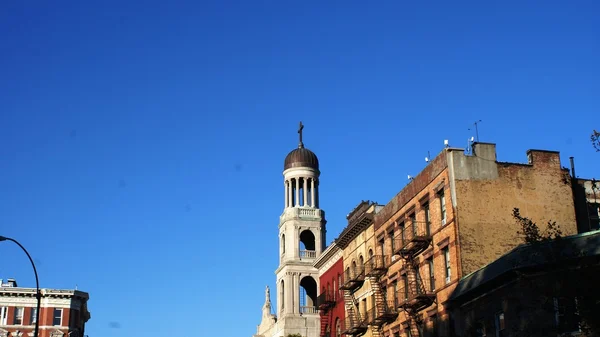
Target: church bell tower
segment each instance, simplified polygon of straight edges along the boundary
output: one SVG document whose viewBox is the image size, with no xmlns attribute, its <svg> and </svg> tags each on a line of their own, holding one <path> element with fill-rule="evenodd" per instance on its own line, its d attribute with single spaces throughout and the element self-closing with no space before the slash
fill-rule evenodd
<svg viewBox="0 0 600 337">
<path fill-rule="evenodd" d="M 277 308 L 278 324 L 283 336 L 297 333 L 307 337 L 318 337 L 320 327 L 319 318 L 316 302 L 319 286 L 318 270 L 313 267 L 313 262 L 324 251 L 326 242 L 325 229 L 326 221 L 324 211 L 319 208 L 319 193 L 320 175 L 318 158 L 315 154 L 304 146 L 302 135 L 304 127 L 301 122 L 298 131 L 299 139 L 298 147 L 290 152 L 285 158 L 283 174 L 284 180 L 284 209 L 279 221 L 279 249 L 280 263 L 276 271 L 277 279 Z"/>
</svg>

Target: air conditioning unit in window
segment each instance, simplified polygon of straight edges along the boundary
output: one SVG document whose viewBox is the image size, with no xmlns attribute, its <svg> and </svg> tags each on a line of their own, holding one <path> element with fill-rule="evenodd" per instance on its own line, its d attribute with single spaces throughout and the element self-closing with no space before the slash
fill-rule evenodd
<svg viewBox="0 0 600 337">
<path fill-rule="evenodd" d="M 442 226 L 446 225 L 446 218 L 443 218 L 442 221 Z"/>
</svg>

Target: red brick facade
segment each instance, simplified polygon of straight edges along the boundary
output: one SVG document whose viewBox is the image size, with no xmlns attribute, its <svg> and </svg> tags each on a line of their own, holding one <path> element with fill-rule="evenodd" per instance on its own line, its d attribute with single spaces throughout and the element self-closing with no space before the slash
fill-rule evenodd
<svg viewBox="0 0 600 337">
<path fill-rule="evenodd" d="M 42 289 L 42 303 L 39 316 L 39 332 L 38 337 L 83 337 L 85 333 L 85 324 L 90 317 L 87 307 L 88 294 L 77 290 L 64 290 Z M 0 290 L 0 337 L 14 336 L 25 337 L 34 336 L 35 324 L 37 301 L 35 297 L 35 289 L 3 286 Z"/>
<path fill-rule="evenodd" d="M 336 325 L 344 319 L 345 315 L 345 311 L 343 294 L 339 289 L 339 284 L 343 276 L 343 259 L 340 253 L 336 261 L 329 261 L 334 263 L 326 271 L 325 269 L 320 277 L 320 282 L 321 288 L 319 293 L 321 299 L 326 297 L 327 301 L 331 301 L 329 305 L 321 306 L 319 311 L 321 316 L 321 337 L 333 337 L 338 336 L 336 329 Z"/>
</svg>

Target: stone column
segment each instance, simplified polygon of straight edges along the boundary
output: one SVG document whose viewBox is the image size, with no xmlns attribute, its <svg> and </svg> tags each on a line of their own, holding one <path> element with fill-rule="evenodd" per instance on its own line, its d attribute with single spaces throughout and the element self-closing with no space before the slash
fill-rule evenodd
<svg viewBox="0 0 600 337">
<path fill-rule="evenodd" d="M 307 192 L 308 185 L 307 178 L 303 178 L 303 206 L 306 206 L 307 204 L 308 190 Z"/>
<path fill-rule="evenodd" d="M 313 208 L 316 207 L 315 200 L 315 182 L 314 178 L 311 178 L 311 205 Z"/>
<path fill-rule="evenodd" d="M 315 207 L 318 208 L 319 208 L 319 182 L 320 181 L 316 180 L 314 186 L 315 184 Z"/>
<path fill-rule="evenodd" d="M 299 288 L 300 290 L 300 281 L 298 273 L 294 273 L 294 295 L 293 293 L 294 299 L 294 311 L 292 311 L 296 314 L 300 314 L 300 299 L 299 297 L 300 293 Z"/>
<path fill-rule="evenodd" d="M 287 208 L 288 206 L 288 182 L 286 179 L 284 182 L 284 208 Z"/>
<path fill-rule="evenodd" d="M 295 194 L 296 198 L 295 200 L 294 207 L 300 206 L 299 205 L 299 180 L 298 178 L 294 178 L 295 184 Z"/>
<path fill-rule="evenodd" d="M 287 191 L 288 195 L 288 206 L 286 207 L 292 207 L 293 195 L 292 196 L 293 186 L 292 181 L 290 178 L 288 181 L 288 187 Z"/>
</svg>

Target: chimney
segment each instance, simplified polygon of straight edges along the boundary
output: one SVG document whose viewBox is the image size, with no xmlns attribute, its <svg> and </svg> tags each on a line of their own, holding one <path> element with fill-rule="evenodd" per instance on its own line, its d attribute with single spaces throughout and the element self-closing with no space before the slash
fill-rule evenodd
<svg viewBox="0 0 600 337">
<path fill-rule="evenodd" d="M 571 156 L 570 158 L 569 156 L 571 169 L 571 174 L 572 178 L 576 178 L 575 173 L 574 157 Z"/>
</svg>

